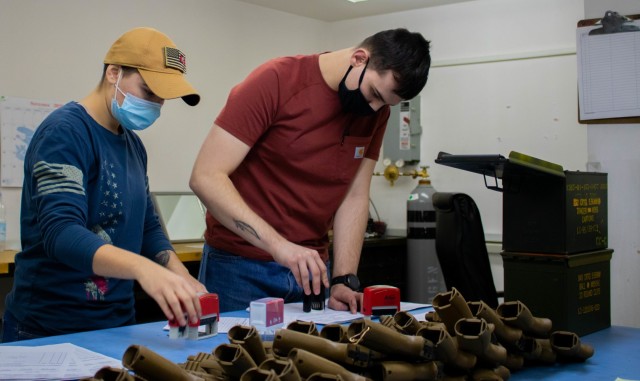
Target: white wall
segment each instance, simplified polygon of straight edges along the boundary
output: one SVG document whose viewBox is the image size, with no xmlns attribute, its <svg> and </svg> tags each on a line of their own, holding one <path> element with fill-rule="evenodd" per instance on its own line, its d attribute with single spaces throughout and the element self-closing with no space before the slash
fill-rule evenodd
<svg viewBox="0 0 640 381">
<path fill-rule="evenodd" d="M 188 180 L 195 157 L 218 112 L 224 104 L 230 88 L 244 78 L 257 65 L 274 56 L 311 53 L 323 50 L 326 23 L 231 0 L 131 0 L 90 1 L 80 0 L 39 1 L 35 0 L 0 0 L 0 67 L 0 95 L 65 102 L 84 98 L 100 81 L 103 57 L 110 45 L 125 31 L 138 26 L 155 27 L 170 36 L 187 57 L 187 77 L 203 98 L 198 106 L 190 107 L 178 100 L 167 102 L 162 111 L 162 116 L 152 128 L 140 134 L 148 150 L 150 184 L 153 191 L 188 191 Z M 8 248 L 19 249 L 20 188 L 3 188 L 2 192 L 7 211 Z"/>
<path fill-rule="evenodd" d="M 432 42 L 433 65 L 427 85 L 421 94 L 421 123 L 423 128 L 420 165 L 429 165 L 433 187 L 440 191 L 464 191 L 474 198 L 481 212 L 486 233 L 499 240 L 502 232 L 502 194 L 485 188 L 482 176 L 476 174 L 434 164 L 439 150 L 456 154 L 501 154 L 506 156 L 513 150 L 560 164 L 570 170 L 584 170 L 587 159 L 586 127 L 577 123 L 577 103 L 575 49 L 575 25 L 583 16 L 582 0 L 478 0 L 469 2 L 333 23 L 330 30 L 334 45 L 338 46 L 345 41 L 361 38 L 382 29 L 401 27 L 420 32 Z M 401 178 L 392 188 L 381 176 L 373 180 L 372 198 L 379 212 L 390 228 L 402 231 L 406 229 L 406 199 L 418 182 L 409 177 Z M 518 57 L 551 55 L 551 57 L 520 60 L 511 60 Z M 498 62 L 457 65 L 457 64 L 494 59 Z M 376 170 L 383 171 L 384 167 L 380 162 Z"/>
<path fill-rule="evenodd" d="M 588 143 L 589 161 L 600 163 L 603 171 L 608 173 L 609 196 L 608 200 L 609 244 L 614 251 L 611 263 L 612 285 L 612 320 L 614 324 L 640 327 L 640 297 L 637 291 L 640 290 L 640 201 L 637 195 L 640 188 L 640 152 L 637 147 L 640 142 L 640 124 L 612 124 L 608 125 L 588 125 Z M 585 18 L 601 18 L 607 10 L 614 10 L 624 15 L 640 14 L 640 4 L 634 0 L 610 0 L 606 2 L 595 0 L 585 0 Z"/>
<path fill-rule="evenodd" d="M 422 165 L 429 165 L 434 186 L 440 191 L 465 191 L 477 200 L 488 235 L 501 235 L 501 194 L 485 189 L 481 176 L 433 164 L 439 150 L 454 153 L 508 153 L 515 150 L 563 165 L 568 170 L 584 170 L 586 161 L 600 162 L 604 171 L 609 172 L 609 243 L 615 251 L 612 263 L 612 323 L 640 327 L 640 309 L 635 290 L 640 289 L 638 243 L 640 202 L 635 195 L 640 184 L 637 175 L 640 157 L 633 143 L 640 141 L 638 125 L 588 126 L 577 124 L 577 74 L 575 58 L 575 23 L 585 17 L 600 17 L 607 6 L 628 13 L 640 13 L 636 0 L 482 0 L 332 23 L 326 23 L 230 0 L 114 0 L 107 2 L 79 0 L 0 0 L 0 89 L 0 95 L 62 101 L 77 100 L 87 94 L 99 80 L 102 59 L 109 45 L 125 30 L 142 25 L 153 26 L 168 34 L 187 55 L 190 80 L 202 94 L 202 103 L 193 109 L 177 101 L 167 103 L 156 126 L 141 134 L 149 153 L 151 190 L 162 191 L 186 191 L 190 170 L 201 142 L 223 104 L 230 88 L 261 62 L 275 56 L 336 49 L 355 44 L 368 35 L 386 28 L 405 27 L 422 33 L 433 43 L 432 54 L 434 65 L 422 97 Z M 381 177 L 375 177 L 371 196 L 390 230 L 405 232 L 405 201 L 417 181 L 402 177 L 393 188 Z M 3 189 L 8 213 L 8 237 L 17 249 L 20 189 Z M 530 55 L 538 58 L 512 60 Z"/>
<path fill-rule="evenodd" d="M 434 66 L 421 100 L 423 135 L 421 165 L 429 165 L 434 187 L 441 191 L 464 191 L 474 197 L 481 211 L 486 233 L 499 239 L 502 227 L 501 194 L 485 189 L 481 176 L 433 164 L 438 152 L 463 153 L 499 153 L 505 155 L 514 150 L 560 164 L 569 170 L 586 170 L 587 162 L 600 163 L 602 171 L 609 174 L 608 220 L 609 246 L 615 250 L 611 263 L 612 324 L 640 327 L 640 298 L 636 292 L 640 287 L 640 201 L 636 194 L 640 186 L 640 152 L 637 148 L 640 137 L 640 125 L 581 125 L 577 123 L 577 67 L 575 55 L 565 53 L 575 51 L 576 25 L 580 19 L 602 17 L 607 9 L 617 10 L 624 14 L 640 14 L 640 8 L 636 0 L 576 0 L 566 1 L 544 0 L 477 0 L 471 2 L 334 23 L 331 28 L 334 46 L 354 35 L 359 39 L 378 30 L 402 26 L 421 32 L 432 41 Z M 406 228 L 405 213 L 406 198 L 417 182 L 408 178 L 401 179 L 391 188 L 383 178 L 373 178 L 372 197 L 382 218 L 388 222 L 390 228 L 402 231 Z M 454 66 L 461 62 L 491 61 L 495 62 Z M 541 56 L 525 60 L 509 60 L 515 56 Z M 384 167 L 379 162 L 377 170 L 382 171 Z"/>
</svg>

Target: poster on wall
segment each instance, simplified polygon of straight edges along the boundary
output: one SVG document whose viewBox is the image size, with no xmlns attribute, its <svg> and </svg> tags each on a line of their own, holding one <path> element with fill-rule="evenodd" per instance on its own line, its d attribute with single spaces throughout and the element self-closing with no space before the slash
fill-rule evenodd
<svg viewBox="0 0 640 381">
<path fill-rule="evenodd" d="M 53 111 L 63 105 L 59 102 L 28 99 L 14 97 L 0 96 L 0 148 L 1 152 L 0 159 L 0 186 L 5 187 L 21 187 L 23 182 L 23 167 L 26 151 L 35 131 L 42 121 Z"/>
</svg>

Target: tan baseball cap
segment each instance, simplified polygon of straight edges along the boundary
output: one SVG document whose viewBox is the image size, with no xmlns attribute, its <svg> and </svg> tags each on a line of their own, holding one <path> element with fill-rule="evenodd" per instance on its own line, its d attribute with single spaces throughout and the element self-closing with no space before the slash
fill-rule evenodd
<svg viewBox="0 0 640 381">
<path fill-rule="evenodd" d="M 186 68 L 186 57 L 166 35 L 153 28 L 142 27 L 133 29 L 125 33 L 117 40 L 113 44 L 108 51 L 104 60 L 104 64 L 112 64 L 136 68 L 148 86 L 154 94 L 163 99 L 172 99 L 180 97 L 190 106 L 196 106 L 200 100 L 199 94 L 185 78 Z"/>
</svg>

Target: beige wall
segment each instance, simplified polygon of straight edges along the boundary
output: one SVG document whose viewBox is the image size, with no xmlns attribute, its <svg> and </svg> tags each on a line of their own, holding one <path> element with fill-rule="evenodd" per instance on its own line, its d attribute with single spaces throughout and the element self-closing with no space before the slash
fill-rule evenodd
<svg viewBox="0 0 640 381">
<path fill-rule="evenodd" d="M 475 199 L 479 206 L 487 234 L 499 240 L 502 228 L 502 195 L 486 189 L 481 176 L 434 164 L 439 150 L 456 154 L 508 154 L 513 150 L 558 163 L 571 170 L 584 170 L 587 159 L 586 128 L 577 123 L 577 109 L 575 47 L 575 24 L 583 15 L 582 0 L 478 0 L 450 5 L 333 23 L 331 28 L 334 45 L 353 36 L 359 38 L 377 30 L 403 26 L 422 33 L 431 40 L 433 65 L 428 82 L 421 95 L 421 119 L 423 131 L 421 142 L 421 164 L 430 166 L 433 187 L 440 191 L 465 191 Z M 410 178 L 402 178 L 391 188 L 383 178 L 373 178 L 372 197 L 380 213 L 392 228 L 406 229 L 405 205 L 409 194 L 418 183 Z M 519 60 L 529 56 L 537 58 Z"/>
<path fill-rule="evenodd" d="M 325 48 L 326 23 L 229 0 L 133 0 L 90 1 L 80 0 L 0 0 L 0 43 L 0 81 L 0 95 L 65 102 L 80 99 L 90 92 L 100 79 L 103 58 L 109 46 L 126 30 L 139 26 L 152 26 L 168 34 L 187 56 L 188 78 L 203 96 L 200 104 L 193 108 L 180 101 L 168 102 L 163 109 L 163 115 L 151 129 L 140 133 L 149 154 L 149 176 L 152 191 L 188 191 L 188 178 L 199 147 L 224 103 L 231 87 L 244 78 L 253 67 L 274 56 L 316 52 Z M 7 206 L 8 247 L 18 248 L 20 188 L 3 188 L 2 192 Z"/>
<path fill-rule="evenodd" d="M 587 129 L 588 133 L 588 146 L 589 160 L 600 164 L 603 171 L 608 173 L 609 195 L 609 245 L 615 250 L 611 263 L 612 285 L 612 324 L 626 325 L 640 327 L 640 297 L 637 292 L 640 287 L 640 245 L 640 200 L 637 195 L 640 188 L 640 152 L 637 148 L 640 141 L 640 124 L 612 124 L 610 125 L 589 125 Z M 585 0 L 585 18 L 601 18 L 607 10 L 614 10 L 624 15 L 640 14 L 640 2 L 633 0 L 610 0 L 606 2 L 598 0 Z"/>
<path fill-rule="evenodd" d="M 450 5 L 331 23 L 327 23 L 230 0 L 190 0 L 178 2 L 141 0 L 104 2 L 72 0 L 45 1 L 29 0 L 1 0 L 0 32 L 14 37 L 0 40 L 3 51 L 13 53 L 0 56 L 0 95 L 66 101 L 82 97 L 97 83 L 102 58 L 107 47 L 123 31 L 138 25 L 154 26 L 170 35 L 187 54 L 190 78 L 204 97 L 199 107 L 190 108 L 179 102 L 171 102 L 163 108 L 163 116 L 154 127 L 140 134 L 149 152 L 149 174 L 152 190 L 187 190 L 188 176 L 197 151 L 232 86 L 242 79 L 252 68 L 270 57 L 340 48 L 355 44 L 368 35 L 383 29 L 405 27 L 422 33 L 432 41 L 434 66 L 422 97 L 422 165 L 429 165 L 434 185 L 438 190 L 467 190 L 478 202 L 488 234 L 499 238 L 501 231 L 501 195 L 485 189 L 481 177 L 436 165 L 433 161 L 439 150 L 455 153 L 508 153 L 515 150 L 562 164 L 568 169 L 583 170 L 586 162 L 586 129 L 576 123 L 575 56 L 568 52 L 575 51 L 575 24 L 582 16 L 582 0 L 478 0 Z M 407 196 L 417 182 L 404 177 L 392 188 L 381 176 L 373 180 L 372 197 L 382 217 L 393 231 L 403 232 L 406 227 L 404 210 Z M 19 190 L 4 189 L 9 202 L 9 239 L 17 242 L 17 203 Z M 552 57 L 515 60 L 528 55 Z M 497 62 L 457 65 L 492 59 Z"/>
<path fill-rule="evenodd" d="M 637 157 L 606 160 L 619 144 L 636 140 L 637 128 L 630 129 L 604 147 L 597 142 L 609 137 L 608 131 L 577 124 L 575 41 L 576 22 L 584 17 L 586 10 L 600 15 L 599 0 L 477 0 L 457 4 L 331 23 L 300 17 L 231 0 L 113 0 L 108 2 L 80 0 L 0 0 L 0 95 L 61 101 L 78 100 L 91 90 L 99 78 L 102 58 L 109 44 L 124 31 L 135 26 L 153 26 L 169 34 L 187 55 L 190 81 L 200 90 L 203 100 L 195 109 L 178 102 L 169 102 L 156 126 L 140 134 L 149 152 L 151 188 L 156 191 L 187 190 L 188 177 L 199 146 L 223 104 L 230 88 L 261 62 L 274 56 L 331 50 L 355 44 L 364 37 L 382 29 L 404 27 L 423 33 L 433 44 L 434 67 L 422 96 L 422 165 L 429 165 L 434 187 L 442 191 L 464 190 L 478 201 L 488 235 L 501 238 L 501 194 L 485 189 L 481 176 L 436 165 L 433 161 L 440 150 L 455 153 L 508 153 L 515 150 L 558 163 L 570 170 L 585 170 L 587 161 L 602 161 L 604 170 L 627 160 L 637 163 Z M 628 212 L 612 207 L 609 222 L 611 248 L 616 250 L 612 264 L 613 323 L 640 326 L 638 297 L 630 293 L 640 288 L 637 239 L 627 239 L 637 234 L 639 208 L 637 201 Z M 405 232 L 406 198 L 417 182 L 403 177 L 392 188 L 382 177 L 375 177 L 372 186 L 372 199 L 392 231 Z M 19 189 L 5 189 L 10 246 L 18 248 Z M 635 198 L 637 184 L 630 184 L 635 188 L 609 189 L 619 199 Z M 639 177 L 633 164 L 615 176 Z M 631 7 L 635 0 L 616 0 L 615 5 Z M 629 225 L 633 232 L 619 227 Z M 628 232 L 625 239 L 618 231 Z"/>
</svg>

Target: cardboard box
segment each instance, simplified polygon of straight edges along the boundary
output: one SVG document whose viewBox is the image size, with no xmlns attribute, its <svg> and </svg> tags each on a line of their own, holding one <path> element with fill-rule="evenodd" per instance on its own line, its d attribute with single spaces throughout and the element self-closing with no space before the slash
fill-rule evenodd
<svg viewBox="0 0 640 381">
<path fill-rule="evenodd" d="M 610 261 L 613 249 L 602 250 L 570 255 L 561 255 L 502 252 L 504 267 L 504 283 L 505 301 L 520 300 L 529 308 L 534 316 L 550 318 L 554 324 L 552 330 L 564 330 L 574 332 L 580 336 L 585 335 L 609 327 L 611 323 L 610 312 Z"/>
</svg>

